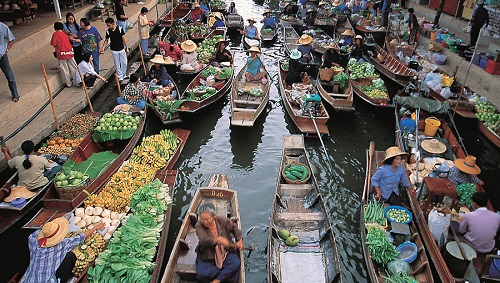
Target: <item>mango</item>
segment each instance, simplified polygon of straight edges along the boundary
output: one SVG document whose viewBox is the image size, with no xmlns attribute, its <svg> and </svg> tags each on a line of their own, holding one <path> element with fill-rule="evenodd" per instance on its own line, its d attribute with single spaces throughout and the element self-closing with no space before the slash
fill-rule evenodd
<svg viewBox="0 0 500 283">
<path fill-rule="evenodd" d="M 286 240 L 290 237 L 291 233 L 289 230 L 285 229 L 281 229 L 278 233 L 279 237 L 284 240 Z"/>
<path fill-rule="evenodd" d="M 297 246 L 300 240 L 298 236 L 294 235 L 289 236 L 287 239 L 286 238 L 285 244 L 292 247 Z"/>
</svg>

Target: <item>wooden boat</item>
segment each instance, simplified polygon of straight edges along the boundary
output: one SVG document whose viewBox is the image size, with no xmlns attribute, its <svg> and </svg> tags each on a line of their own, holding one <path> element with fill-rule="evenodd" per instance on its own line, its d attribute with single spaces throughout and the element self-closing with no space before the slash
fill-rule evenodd
<svg viewBox="0 0 500 283">
<path fill-rule="evenodd" d="M 284 106 L 286 111 L 296 125 L 300 132 L 308 136 L 317 136 L 319 131 L 319 135 L 329 134 L 327 123 L 329 116 L 322 102 L 321 101 L 319 107 L 317 110 L 316 116 L 311 117 L 311 115 L 302 113 L 302 107 L 292 100 L 291 96 L 292 86 L 287 85 L 285 82 L 286 74 L 287 72 L 283 70 L 281 66 L 284 62 L 279 62 L 279 82 L 280 90 Z M 310 85 L 309 93 L 316 93 L 307 74 L 303 72 L 303 79 L 304 85 Z"/>
<path fill-rule="evenodd" d="M 280 18 L 280 24 L 285 25 L 296 26 L 298 27 L 303 25 L 303 21 L 296 16 L 290 16 L 282 15 Z M 296 6 L 298 5 L 293 5 Z"/>
<path fill-rule="evenodd" d="M 361 87 L 371 85 L 373 80 L 378 78 L 372 78 L 352 79 L 350 76 L 349 81 L 355 94 L 363 100 L 370 104 L 374 106 L 381 107 L 392 107 L 394 106 L 390 103 L 390 99 L 388 93 L 387 88 L 385 85 L 386 96 L 383 98 L 375 98 L 371 97 L 364 91 L 363 91 Z"/>
<path fill-rule="evenodd" d="M 370 143 L 370 148 L 367 152 L 367 159 L 366 174 L 363 194 L 362 197 L 362 205 L 360 211 L 360 218 L 361 228 L 360 226 L 362 244 L 364 257 L 371 282 L 385 282 L 388 275 L 385 267 L 377 263 L 372 259 L 367 242 L 367 230 L 365 226 L 365 208 L 369 202 L 369 196 L 372 189 L 371 178 L 382 163 L 382 161 L 385 157 L 385 151 L 374 151 L 374 143 Z M 415 216 L 409 224 L 410 237 L 409 241 L 417 245 L 418 251 L 416 259 L 410 265 L 410 276 L 414 277 L 417 281 L 422 283 L 427 282 L 434 282 L 431 269 L 422 239 L 415 224 Z M 389 227 L 385 229 L 390 232 L 390 223 Z"/>
<path fill-rule="evenodd" d="M 211 11 L 209 14 L 207 22 L 208 22 L 208 26 L 210 29 L 213 25 L 214 22 L 215 24 L 216 19 L 215 17 L 217 16 L 222 19 L 222 20 L 224 23 L 224 27 L 219 27 L 213 30 L 215 35 L 222 35 L 224 39 L 226 37 L 227 29 L 227 22 L 223 13 Z"/>
<path fill-rule="evenodd" d="M 190 23 L 192 24 L 188 24 L 188 37 L 197 44 L 201 42 L 213 34 L 214 31 L 208 26 L 202 23 Z M 190 33 L 189 30 L 194 30 Z M 202 32 L 203 29 L 206 32 Z"/>
<path fill-rule="evenodd" d="M 190 14 L 191 10 L 190 6 L 183 2 L 181 2 L 178 4 L 172 9 L 168 12 L 164 14 L 164 16 L 160 18 L 160 26 L 165 27 L 171 27 L 174 19 L 180 19 L 184 21 L 187 20 Z"/>
<path fill-rule="evenodd" d="M 316 17 L 314 22 L 314 26 L 322 27 L 331 28 L 335 27 L 337 24 L 337 19 L 332 17 Z"/>
<path fill-rule="evenodd" d="M 200 187 L 196 192 L 186 213 L 180 229 L 178 233 L 161 281 L 163 283 L 179 283 L 198 282 L 196 279 L 196 253 L 195 249 L 199 241 L 194 228 L 197 221 L 197 210 L 200 205 L 208 202 L 212 203 L 216 207 L 217 215 L 222 217 L 226 216 L 237 222 L 238 228 L 241 228 L 239 209 L 236 191 L 229 189 L 229 187 L 226 175 L 214 174 L 211 178 L 207 187 Z M 241 268 L 238 283 L 245 283 L 245 278 L 244 259 L 243 252 L 240 251 Z"/>
<path fill-rule="evenodd" d="M 428 216 L 428 211 L 423 211 L 419 198 L 426 198 L 421 196 L 417 197 L 416 187 L 413 187 L 405 191 L 409 200 L 409 204 L 415 216 L 416 222 L 427 251 L 438 274 L 442 282 L 462 282 L 465 278 L 455 278 L 452 274 L 449 267 L 446 262 L 440 248 L 431 231 L 427 222 Z M 464 146 L 459 141 L 448 124 L 443 117 L 438 116 L 441 123 L 439 132 L 439 137 L 447 141 L 447 146 L 451 151 L 455 158 L 465 158 L 467 155 L 464 150 Z M 400 121 L 399 111 L 395 111 L 396 121 L 396 143 L 403 151 L 406 146 L 399 127 L 399 119 Z M 425 112 L 423 107 L 419 114 L 418 128 L 419 134 L 424 132 L 425 126 L 425 119 L 432 115 L 435 117 L 436 113 L 429 114 L 429 112 Z M 484 193 L 484 187 L 478 184 L 475 189 Z M 493 206 L 488 199 L 487 209 L 494 211 Z M 399 104 L 401 101 L 397 98 L 398 105 L 406 106 L 406 103 Z M 406 100 L 414 100 L 414 98 L 403 98 Z M 406 174 L 410 175 L 409 170 Z"/>
<path fill-rule="evenodd" d="M 42 209 L 22 228 L 37 229 L 50 220 L 61 216 L 77 207 L 82 205 L 87 196 L 87 194 L 83 192 L 75 197 L 73 200 L 63 200 L 58 198 L 55 189 L 51 188 L 47 192 L 42 200 Z M 96 179 L 99 183 L 94 182 L 91 187 L 89 186 L 86 190 L 90 193 L 98 193 L 108 182 L 111 177 L 121 166 L 125 160 L 131 153 L 137 142 L 135 142 L 128 154 L 121 153 L 106 170 Z M 178 136 L 179 142 L 178 146 L 163 169 L 168 170 L 172 169 L 180 154 L 188 138 L 190 131 L 182 129 L 175 129 L 171 131 Z M 80 154 L 91 153 L 92 147 L 90 146 L 86 148 L 82 146 Z M 120 159 L 120 163 L 117 163 L 116 159 Z M 139 137 L 143 135 L 141 130 L 140 132 Z"/>
<path fill-rule="evenodd" d="M 173 25 L 168 31 L 163 38 L 162 42 L 169 42 L 169 40 L 171 36 L 175 36 L 176 40 L 175 43 L 179 44 L 189 39 L 189 37 L 187 33 L 187 25 L 184 21 L 176 19 Z"/>
<path fill-rule="evenodd" d="M 152 98 L 148 97 L 148 101 L 152 107 L 153 113 L 161 120 L 164 125 L 171 125 L 173 124 L 182 122 L 182 120 L 179 115 L 178 111 L 175 111 L 170 119 L 167 119 L 166 115 L 168 114 L 159 108 L 157 104 L 157 99 L 159 98 Z M 169 80 L 174 86 L 174 87 L 172 91 L 175 91 L 178 95 L 179 93 L 177 86 L 175 82 L 171 77 L 171 76 L 167 74 Z"/>
<path fill-rule="evenodd" d="M 213 103 L 223 97 L 232 85 L 234 70 L 233 65 L 230 66 L 233 70 L 233 75 L 224 81 L 219 81 L 213 86 L 219 85 L 215 94 L 206 98 L 196 97 L 194 99 L 189 96 L 189 91 L 195 89 L 199 86 L 202 85 L 200 81 L 202 74 L 200 73 L 192 80 L 185 90 L 181 97 L 184 101 L 181 105 L 179 112 L 184 113 L 192 113 L 197 111 Z"/>
<path fill-rule="evenodd" d="M 244 22 L 243 17 L 239 14 L 228 14 L 230 15 L 226 15 L 226 19 L 227 27 L 230 29 L 243 29 L 244 27 Z"/>
<path fill-rule="evenodd" d="M 276 28 L 274 28 L 272 32 L 265 32 L 263 27 L 261 27 L 260 32 L 260 37 L 261 41 L 265 42 L 272 41 L 276 38 L 278 33 L 278 29 Z"/>
<path fill-rule="evenodd" d="M 326 208 L 316 180 L 309 162 L 302 135 L 283 136 L 283 151 L 273 205 L 271 210 L 268 241 L 268 282 L 274 283 L 281 282 L 343 282 L 341 272 L 337 248 L 334 235 Z M 286 165 L 300 163 L 308 167 L 310 171 L 310 178 L 303 184 L 288 184 L 282 174 Z M 277 233 L 282 229 L 286 229 L 301 239 L 296 247 L 287 246 Z"/>
<path fill-rule="evenodd" d="M 386 51 L 377 44 L 374 44 L 375 52 L 374 56 L 364 56 L 375 66 L 378 71 L 390 79 L 404 87 L 410 79 L 417 74 L 412 71 L 395 57 L 392 56 Z M 376 57 L 381 57 L 381 61 Z"/>
<path fill-rule="evenodd" d="M 299 46 L 298 41 L 300 37 L 294 28 L 290 25 L 283 25 L 283 31 L 284 43 L 285 51 L 286 55 L 289 55 L 291 50 L 295 49 Z"/>
<path fill-rule="evenodd" d="M 248 66 L 246 64 L 239 72 L 235 78 L 231 90 L 231 125 L 236 126 L 241 126 L 252 127 L 255 121 L 264 110 L 269 100 L 270 77 L 267 73 L 267 82 L 263 85 L 261 81 L 253 82 L 247 82 L 244 75 Z M 261 96 L 258 97 L 250 95 L 249 93 L 252 88 L 258 88 L 261 92 Z"/>
<path fill-rule="evenodd" d="M 320 29 L 315 29 L 317 30 L 308 30 L 304 31 L 304 33 L 309 34 L 313 39 L 314 47 L 314 51 L 320 54 L 324 54 L 327 50 L 327 46 L 332 42 L 334 41 L 325 31 Z"/>
<path fill-rule="evenodd" d="M 244 35 L 242 35 L 242 39 L 241 40 L 243 47 L 243 48 L 245 51 L 249 49 L 253 46 L 256 46 L 260 48 L 261 44 L 261 41 L 258 39 L 253 39 L 249 38 Z"/>
<path fill-rule="evenodd" d="M 399 38 L 392 36 L 389 35 L 385 37 L 385 47 L 389 53 L 392 57 L 397 59 L 398 58 L 397 53 L 402 52 L 403 56 L 412 57 L 415 51 L 418 44 L 417 42 L 412 45 L 408 45 L 402 46 L 398 44 L 392 44 L 393 40 L 400 42 Z"/>
<path fill-rule="evenodd" d="M 343 19 L 339 17 L 336 24 L 334 34 L 334 38 L 340 38 L 342 33 L 346 30 L 350 29 L 353 33 L 353 39 L 354 39 L 356 34 L 355 30 L 352 25 L 349 19 Z"/>
<path fill-rule="evenodd" d="M 379 27 L 378 29 L 374 30 L 369 29 L 366 25 L 360 24 L 362 25 L 355 25 L 355 29 L 356 29 L 358 33 L 364 35 L 371 34 L 375 40 L 382 41 L 382 43 L 387 33 L 387 30 L 384 28 Z"/>
<path fill-rule="evenodd" d="M 225 1 L 217 1 L 220 3 L 224 3 L 224 5 L 214 5 L 214 2 L 213 4 L 211 0 L 209 3 L 209 8 L 211 12 L 226 12 L 227 8 L 224 2 Z"/>
<path fill-rule="evenodd" d="M 481 121 L 478 120 L 477 122 L 477 126 L 480 132 L 489 140 L 495 145 L 498 147 L 500 147 L 500 136 L 496 134 L 493 130 L 484 125 Z"/>
<path fill-rule="evenodd" d="M 324 101 L 332 107 L 337 111 L 353 111 L 355 108 L 353 102 L 353 89 L 350 82 L 346 81 L 343 89 L 338 89 L 338 91 L 334 91 L 335 85 L 332 80 L 327 82 L 320 80 L 320 77 L 318 73 L 317 81 L 317 85 L 318 91 Z M 347 77 L 349 71 L 345 70 Z"/>
</svg>

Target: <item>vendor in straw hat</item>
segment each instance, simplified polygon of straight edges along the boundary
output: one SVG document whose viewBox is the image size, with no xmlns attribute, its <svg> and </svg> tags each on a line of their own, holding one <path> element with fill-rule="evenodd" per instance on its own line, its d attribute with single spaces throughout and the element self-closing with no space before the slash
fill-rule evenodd
<svg viewBox="0 0 500 283">
<path fill-rule="evenodd" d="M 309 8 L 306 13 L 306 15 L 303 21 L 304 25 L 304 29 L 307 29 L 314 28 L 316 17 L 316 13 L 315 9 L 311 8 Z"/>
<path fill-rule="evenodd" d="M 168 77 L 167 71 L 164 65 L 171 65 L 175 63 L 171 57 L 164 59 L 162 55 L 155 55 L 155 57 L 149 61 L 153 64 L 148 72 L 147 76 L 146 81 L 150 83 L 150 86 L 166 86 L 171 83 Z"/>
<path fill-rule="evenodd" d="M 66 282 L 72 277 L 72 273 L 76 260 L 76 256 L 71 250 L 80 244 L 93 233 L 97 230 L 105 227 L 105 223 L 101 222 L 94 227 L 85 232 L 70 238 L 66 238 L 70 224 L 66 218 L 60 217 L 46 223 L 42 227 L 31 234 L 28 239 L 28 245 L 30 253 L 30 263 L 23 278 L 20 283 L 47 282 L 47 283 Z"/>
<path fill-rule="evenodd" d="M 258 39 L 259 37 L 259 35 L 258 30 L 256 26 L 254 26 L 255 22 L 255 19 L 253 18 L 249 18 L 248 20 L 249 24 L 248 26 L 244 26 L 246 27 L 242 30 L 238 30 L 241 32 L 239 33 L 243 35 L 247 38 L 252 39 Z"/>
<path fill-rule="evenodd" d="M 402 165 L 403 159 L 407 157 L 407 153 L 401 151 L 396 145 L 386 150 L 385 158 L 383 161 L 383 165 L 379 167 L 376 173 L 372 176 L 371 181 L 375 191 L 375 199 L 394 205 L 401 205 L 402 201 L 399 190 L 399 185 L 409 188 L 410 186 L 406 175 L 406 171 Z"/>
<path fill-rule="evenodd" d="M 1 146 L 1 149 L 10 168 L 17 170 L 19 179 L 17 185 L 25 186 L 30 190 L 36 190 L 45 185 L 52 179 L 61 168 L 57 163 L 50 161 L 43 157 L 35 155 L 34 152 L 35 145 L 32 141 L 26 140 L 21 144 L 21 148 L 24 154 L 23 156 L 19 156 L 13 157 L 8 146 Z"/>
<path fill-rule="evenodd" d="M 211 60 L 213 65 L 218 66 L 220 66 L 221 63 L 226 62 L 231 63 L 233 58 L 231 53 L 228 49 L 227 51 L 227 46 L 229 46 L 229 41 L 224 39 L 225 38 L 220 38 L 217 43 L 216 46 L 216 51 Z"/>
<path fill-rule="evenodd" d="M 342 33 L 341 34 L 342 38 L 340 41 L 341 45 L 344 46 L 349 46 L 353 44 L 353 37 L 354 35 L 352 29 L 347 29 Z"/>
<path fill-rule="evenodd" d="M 158 44 L 160 48 L 160 50 L 164 52 L 163 56 L 167 57 L 171 57 L 175 62 L 179 61 L 182 58 L 183 54 L 182 50 L 176 42 L 176 36 L 172 35 L 169 39 L 169 42 L 165 42 L 159 41 Z"/>
<path fill-rule="evenodd" d="M 219 13 L 214 13 L 215 22 L 213 24 L 211 28 L 213 30 L 217 29 L 218 28 L 222 28 L 227 27 L 222 19 L 222 15 Z"/>
<path fill-rule="evenodd" d="M 348 9 L 344 3 L 340 0 L 335 0 L 334 2 L 333 0 L 331 11 L 330 9 L 331 14 L 342 14 Z"/>
<path fill-rule="evenodd" d="M 340 56 L 338 52 L 339 48 L 337 44 L 333 41 L 327 46 L 327 50 L 322 57 L 323 61 L 321 68 L 330 68 L 333 66 L 340 66 L 339 64 L 340 60 Z"/>
<path fill-rule="evenodd" d="M 282 13 L 282 15 L 295 17 L 298 11 L 298 9 L 296 5 L 292 5 L 290 1 L 285 1 L 285 5 L 284 9 Z"/>
<path fill-rule="evenodd" d="M 206 11 L 205 10 L 201 8 L 200 4 L 197 2 L 192 5 L 191 15 L 190 13 L 190 19 L 189 19 L 191 23 L 194 23 L 198 21 L 203 21 L 203 15 L 204 15 Z"/>
<path fill-rule="evenodd" d="M 464 159 L 459 158 L 455 160 L 455 166 L 451 168 L 448 177 L 449 180 L 456 186 L 463 183 L 474 183 L 484 185 L 484 184 L 476 175 L 481 173 L 480 167 L 476 165 L 476 156 L 469 155 Z"/>
<path fill-rule="evenodd" d="M 328 17 L 329 13 L 325 7 L 326 7 L 326 2 L 322 1 L 321 0 L 318 4 L 318 6 L 316 12 L 316 17 L 319 18 L 323 18 Z"/>
<path fill-rule="evenodd" d="M 263 23 L 263 29 L 270 29 L 275 30 L 277 27 L 277 23 L 273 16 L 272 16 L 270 11 L 269 9 L 265 9 L 262 15 L 265 17 L 261 20 L 261 23 Z"/>
<path fill-rule="evenodd" d="M 363 36 L 361 35 L 356 35 L 355 40 L 350 56 L 350 58 L 354 58 L 359 61 L 363 60 L 363 54 L 364 56 L 367 52 L 366 46 L 364 45 L 363 40 Z"/>
<path fill-rule="evenodd" d="M 314 46 L 311 44 L 313 40 L 311 36 L 307 34 L 303 34 L 299 39 L 298 42 L 300 45 L 296 48 L 301 52 L 302 56 L 299 60 L 302 63 L 308 64 L 309 63 L 313 60 L 313 56 Z"/>
<path fill-rule="evenodd" d="M 181 43 L 181 48 L 184 52 L 184 55 L 183 55 L 181 60 L 177 63 L 180 67 L 181 72 L 182 71 L 196 71 L 200 70 L 203 66 L 203 64 L 199 63 L 197 59 L 198 59 L 198 55 L 196 51 L 197 47 L 196 43 L 195 43 L 191 40 L 187 40 Z"/>
<path fill-rule="evenodd" d="M 294 83 L 297 83 L 302 82 L 302 73 L 305 69 L 305 65 L 304 64 L 300 64 L 298 60 L 302 57 L 302 56 L 301 52 L 296 49 L 292 49 L 290 53 L 289 66 L 285 79 L 285 83 L 290 86 Z"/>
<path fill-rule="evenodd" d="M 259 56 L 261 52 L 258 46 L 252 46 L 248 51 L 250 52 L 250 56 L 247 59 L 247 68 L 245 73 L 245 77 L 247 82 L 262 80 L 266 77 L 266 73 L 264 69 L 263 68 L 263 64 Z"/>
</svg>

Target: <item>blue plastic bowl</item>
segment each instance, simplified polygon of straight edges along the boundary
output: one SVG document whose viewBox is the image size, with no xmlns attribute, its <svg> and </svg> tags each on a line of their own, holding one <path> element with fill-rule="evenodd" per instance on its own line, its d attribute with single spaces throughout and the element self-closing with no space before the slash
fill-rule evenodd
<svg viewBox="0 0 500 283">
<path fill-rule="evenodd" d="M 399 206 L 390 206 L 384 209 L 384 214 L 387 219 L 391 222 L 399 222 L 391 218 L 387 215 L 387 211 L 391 209 L 404 210 L 409 216 L 409 220 L 405 222 L 400 222 L 406 224 L 407 224 L 411 222 L 412 220 L 412 214 L 407 208 Z"/>
<path fill-rule="evenodd" d="M 417 245 L 412 242 L 405 242 L 401 244 L 395 250 L 399 252 L 397 259 L 401 259 L 410 264 L 417 259 L 417 252 L 418 250 Z"/>
</svg>

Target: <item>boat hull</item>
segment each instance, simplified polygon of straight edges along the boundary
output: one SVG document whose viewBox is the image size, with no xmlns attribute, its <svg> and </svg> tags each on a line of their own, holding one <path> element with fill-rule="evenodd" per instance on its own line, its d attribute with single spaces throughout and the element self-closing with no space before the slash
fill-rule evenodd
<svg viewBox="0 0 500 283">
<path fill-rule="evenodd" d="M 335 93 L 325 90 L 321 81 L 318 73 L 317 81 L 317 85 L 318 91 L 323 100 L 335 110 L 338 111 L 354 111 L 355 109 L 353 101 L 353 89 L 349 81 L 345 82 L 349 85 L 345 87 L 343 93 Z"/>
</svg>

